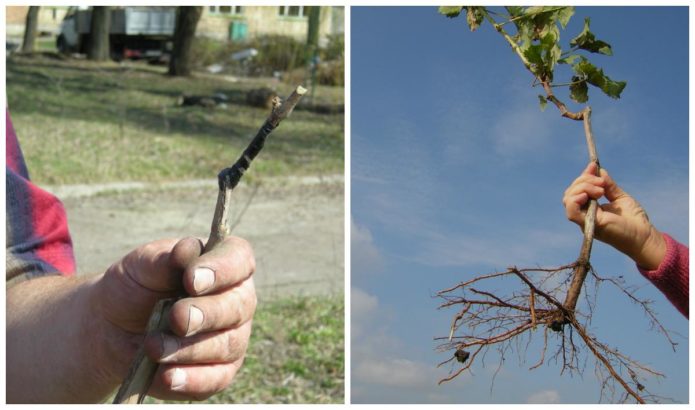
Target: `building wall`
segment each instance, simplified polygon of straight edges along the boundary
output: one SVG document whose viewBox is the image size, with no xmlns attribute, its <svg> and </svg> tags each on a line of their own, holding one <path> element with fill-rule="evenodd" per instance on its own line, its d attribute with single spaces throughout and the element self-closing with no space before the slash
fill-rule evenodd
<svg viewBox="0 0 695 410">
<path fill-rule="evenodd" d="M 306 38 L 308 27 L 308 18 L 301 16 L 284 16 L 280 15 L 278 6 L 243 6 L 241 14 L 231 15 L 211 12 L 209 6 L 205 6 L 196 34 L 221 40 L 228 40 L 232 22 L 243 22 L 247 24 L 249 37 L 254 37 L 273 34 L 291 36 L 301 40 Z M 329 35 L 341 34 L 344 32 L 344 7 L 324 6 L 321 11 L 319 32 L 321 44 L 326 44 Z M 58 33 L 61 22 L 67 11 L 68 6 L 42 6 L 39 15 L 39 31 L 54 33 Z M 6 6 L 6 24 L 8 37 L 21 37 L 23 33 L 28 6 Z"/>
<path fill-rule="evenodd" d="M 286 35 L 302 40 L 306 38 L 308 27 L 308 17 L 300 16 L 281 16 L 278 6 L 244 6 L 241 13 L 232 15 L 211 12 L 209 6 L 205 8 L 196 32 L 200 35 L 221 40 L 229 40 L 230 25 L 235 22 L 242 22 L 247 24 L 249 38 L 265 35 Z M 345 10 L 341 7 L 328 6 L 322 7 L 319 26 L 320 40 L 324 44 L 327 40 L 328 36 L 342 33 L 344 29 L 343 18 Z"/>
</svg>

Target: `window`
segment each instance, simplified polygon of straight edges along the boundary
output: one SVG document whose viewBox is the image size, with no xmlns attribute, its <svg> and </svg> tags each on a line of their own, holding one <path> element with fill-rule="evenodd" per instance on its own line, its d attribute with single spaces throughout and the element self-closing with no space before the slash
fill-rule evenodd
<svg viewBox="0 0 695 410">
<path fill-rule="evenodd" d="M 238 15 L 243 14 L 243 6 L 209 6 L 209 12 L 213 14 L 234 15 Z"/>
<path fill-rule="evenodd" d="M 279 6 L 279 15 L 289 17 L 306 17 L 308 14 L 309 7 L 303 6 Z"/>
</svg>

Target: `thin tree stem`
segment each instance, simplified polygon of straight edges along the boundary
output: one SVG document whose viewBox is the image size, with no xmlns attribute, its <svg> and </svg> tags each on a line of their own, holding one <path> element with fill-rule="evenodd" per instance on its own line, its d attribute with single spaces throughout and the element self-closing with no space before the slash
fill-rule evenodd
<svg viewBox="0 0 695 410">
<path fill-rule="evenodd" d="M 598 204 L 596 200 L 590 199 L 584 222 L 584 235 L 579 257 L 573 273 L 573 277 L 567 295 L 566 299 L 563 305 L 568 310 L 574 312 L 582 287 L 590 268 L 590 257 L 594 236 L 597 208 Z M 600 166 L 590 120 L 591 114 L 591 108 L 587 106 L 581 113 L 583 118 L 584 128 L 590 161 L 597 164 L 596 175 L 600 175 Z"/>
<path fill-rule="evenodd" d="M 218 183 L 219 187 L 218 196 L 209 238 L 205 246 L 204 252 L 207 252 L 229 235 L 229 214 L 232 191 L 237 185 L 243 175 L 250 166 L 253 160 L 263 148 L 265 141 L 270 134 L 279 124 L 292 111 L 303 95 L 308 91 L 299 85 L 285 102 L 280 105 L 278 100 L 271 113 L 247 147 L 237 160 L 230 168 L 226 168 L 218 174 Z"/>
<path fill-rule="evenodd" d="M 207 253 L 230 234 L 229 219 L 232 190 L 236 187 L 244 173 L 250 166 L 252 161 L 262 149 L 265 141 L 271 132 L 278 126 L 281 121 L 289 115 L 307 90 L 299 85 L 284 103 L 280 103 L 279 99 L 275 100 L 273 110 L 260 129 L 236 162 L 232 166 L 221 171 L 218 175 L 219 192 L 209 238 L 202 253 Z M 144 352 L 144 346 L 141 346 L 132 363 L 129 371 L 114 400 L 114 404 L 129 404 L 142 403 L 152 382 L 159 364 L 151 362 Z M 162 299 L 156 306 L 151 314 L 147 333 L 153 330 L 162 330 L 169 325 L 166 322 L 169 310 L 177 298 Z"/>
</svg>

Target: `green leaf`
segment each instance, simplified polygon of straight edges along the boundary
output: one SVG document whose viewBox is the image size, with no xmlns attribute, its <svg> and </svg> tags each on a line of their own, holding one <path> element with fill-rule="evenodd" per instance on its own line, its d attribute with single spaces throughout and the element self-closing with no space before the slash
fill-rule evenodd
<svg viewBox="0 0 695 410">
<path fill-rule="evenodd" d="M 468 6 L 467 9 L 467 20 L 469 27 L 471 31 L 475 31 L 480 25 L 484 19 L 485 7 L 480 7 Z"/>
<path fill-rule="evenodd" d="M 586 17 L 584 21 L 584 26 L 582 32 L 570 41 L 570 46 L 574 46 L 581 43 L 585 41 L 588 36 L 592 36 L 593 38 L 593 35 L 590 31 L 590 18 Z"/>
<path fill-rule="evenodd" d="M 583 31 L 569 42 L 572 47 L 576 46 L 580 49 L 588 51 L 592 53 L 597 53 L 612 56 L 612 50 L 609 44 L 601 40 L 597 40 L 594 35 L 590 30 L 590 18 L 585 18 Z"/>
<path fill-rule="evenodd" d="M 558 41 L 560 37 L 560 33 L 557 25 L 553 24 L 546 24 L 540 32 L 539 37 L 540 41 L 548 45 L 548 49 L 552 44 L 559 42 Z"/>
<path fill-rule="evenodd" d="M 441 6 L 438 8 L 438 12 L 443 15 L 450 18 L 454 18 L 460 15 L 460 14 L 464 8 L 464 6 Z"/>
<path fill-rule="evenodd" d="M 540 107 L 541 111 L 545 111 L 547 104 L 547 99 L 542 95 L 538 95 Z"/>
<path fill-rule="evenodd" d="M 505 8 L 510 15 L 510 17 L 517 17 L 523 14 L 525 12 L 524 11 L 523 7 L 519 6 L 506 6 Z"/>
<path fill-rule="evenodd" d="M 605 80 L 601 87 L 600 87 L 604 93 L 610 97 L 615 99 L 619 99 L 623 90 L 626 86 L 626 81 L 615 81 L 611 79 L 607 76 L 604 76 Z"/>
<path fill-rule="evenodd" d="M 570 88 L 570 98 L 578 103 L 584 103 L 588 101 L 588 87 L 586 81 L 581 80 L 578 76 L 572 76 L 572 83 L 569 88 Z"/>
<path fill-rule="evenodd" d="M 548 56 L 548 60 L 549 70 L 552 72 L 554 69 L 555 65 L 559 60 L 562 53 L 562 51 L 558 45 L 554 44 L 547 54 Z"/>
<path fill-rule="evenodd" d="M 551 27 L 555 30 L 546 30 L 545 34 L 540 41 L 540 46 L 542 50 L 542 63 L 544 72 L 548 74 L 552 78 L 553 69 L 557 61 L 561 55 L 561 50 L 557 42 L 559 37 L 559 33 L 554 23 Z"/>
<path fill-rule="evenodd" d="M 565 29 L 570 19 L 574 14 L 574 7 L 563 7 L 562 9 L 558 10 L 557 15 L 557 19 L 561 25 L 562 28 Z"/>
<path fill-rule="evenodd" d="M 569 55 L 568 57 L 562 58 L 557 61 L 558 64 L 573 64 L 575 60 L 580 56 L 578 55 Z"/>
<path fill-rule="evenodd" d="M 515 22 L 519 38 L 519 42 L 522 48 L 526 48 L 531 45 L 533 37 L 533 29 L 534 27 L 533 22 L 527 19 L 523 19 L 517 20 Z"/>
<path fill-rule="evenodd" d="M 626 82 L 622 81 L 615 81 L 604 74 L 603 70 L 596 67 L 585 58 L 582 57 L 579 62 L 572 66 L 579 79 L 585 79 L 588 83 L 601 89 L 605 94 L 614 99 L 618 99 L 626 85 Z"/>
<path fill-rule="evenodd" d="M 533 65 L 537 67 L 543 66 L 543 62 L 542 53 L 543 49 L 540 44 L 530 44 L 523 52 L 525 58 Z"/>
<path fill-rule="evenodd" d="M 529 15 L 535 15 L 546 12 L 547 10 L 548 9 L 555 8 L 551 6 L 530 6 L 532 7 L 527 7 L 523 10 L 523 14 L 528 16 Z"/>
</svg>

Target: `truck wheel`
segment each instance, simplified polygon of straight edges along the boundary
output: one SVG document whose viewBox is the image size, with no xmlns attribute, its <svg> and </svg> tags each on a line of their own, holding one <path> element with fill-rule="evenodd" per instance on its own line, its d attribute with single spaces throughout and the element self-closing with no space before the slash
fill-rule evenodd
<svg viewBox="0 0 695 410">
<path fill-rule="evenodd" d="M 60 35 L 57 39 L 56 42 L 56 46 L 59 52 L 63 54 L 67 54 L 69 52 L 66 41 L 64 37 L 65 36 Z"/>
<path fill-rule="evenodd" d="M 120 62 L 124 60 L 124 54 L 122 48 L 121 50 L 117 50 L 112 48 L 110 52 L 110 56 L 112 60 L 116 62 Z"/>
</svg>

